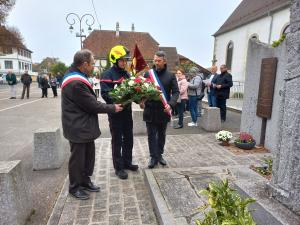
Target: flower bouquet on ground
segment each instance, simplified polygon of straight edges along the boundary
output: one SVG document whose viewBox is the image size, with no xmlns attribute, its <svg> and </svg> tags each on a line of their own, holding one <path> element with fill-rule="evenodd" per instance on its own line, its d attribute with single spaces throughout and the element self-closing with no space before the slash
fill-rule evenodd
<svg viewBox="0 0 300 225">
<path fill-rule="evenodd" d="M 128 79 L 123 80 L 123 82 L 119 85 L 115 85 L 114 89 L 109 93 L 109 94 L 114 101 L 116 103 L 120 104 L 125 105 L 129 104 L 133 102 L 139 103 L 140 102 L 144 99 L 151 100 L 160 100 L 161 91 L 159 90 L 151 80 L 152 79 L 145 78 L 141 76 L 135 77 L 133 76 Z"/>
<path fill-rule="evenodd" d="M 220 131 L 215 135 L 216 139 L 217 140 L 222 142 L 222 145 L 227 146 L 229 145 L 229 141 L 231 140 L 233 136 L 231 132 L 223 130 L 221 131 Z"/>
<path fill-rule="evenodd" d="M 245 132 L 241 132 L 239 135 L 239 136 L 234 142 L 235 146 L 237 146 L 237 147 L 242 149 L 249 150 L 253 148 L 256 144 L 256 143 L 252 136 L 249 134 Z"/>
</svg>

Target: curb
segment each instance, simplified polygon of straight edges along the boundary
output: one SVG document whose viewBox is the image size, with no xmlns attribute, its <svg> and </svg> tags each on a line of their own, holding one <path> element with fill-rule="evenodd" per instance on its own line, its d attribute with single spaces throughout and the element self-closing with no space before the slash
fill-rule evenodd
<svg viewBox="0 0 300 225">
<path fill-rule="evenodd" d="M 187 225 L 187 223 L 183 221 L 177 221 L 169 210 L 167 205 L 157 183 L 151 170 L 144 170 L 145 178 L 145 182 L 149 189 L 152 202 L 154 209 L 159 225 Z"/>
<path fill-rule="evenodd" d="M 56 203 L 48 220 L 47 225 L 58 225 L 65 203 L 67 199 L 68 193 L 68 175 L 65 179 L 64 184 L 60 193 L 57 200 L 56 199 Z"/>
</svg>

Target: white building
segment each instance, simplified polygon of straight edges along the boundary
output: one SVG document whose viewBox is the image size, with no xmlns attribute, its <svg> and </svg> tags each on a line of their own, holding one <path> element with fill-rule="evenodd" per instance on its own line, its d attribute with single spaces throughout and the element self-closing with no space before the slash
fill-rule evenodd
<svg viewBox="0 0 300 225">
<path fill-rule="evenodd" d="M 250 38 L 257 38 L 259 41 L 270 44 L 280 38 L 282 34 L 288 32 L 290 17 L 290 0 L 243 0 L 233 13 L 213 36 L 215 37 L 214 47 L 213 64 L 219 66 L 225 63 L 233 75 L 233 81 L 245 81 L 246 60 L 247 56 L 248 42 Z"/>
<path fill-rule="evenodd" d="M 26 46 L 8 30 L 3 26 L 0 26 L 0 74 L 7 74 L 8 70 L 12 70 L 16 75 L 20 75 L 25 72 L 26 69 L 30 75 L 36 75 L 32 70 L 32 56 L 31 58 L 32 51 L 26 48 Z"/>
</svg>

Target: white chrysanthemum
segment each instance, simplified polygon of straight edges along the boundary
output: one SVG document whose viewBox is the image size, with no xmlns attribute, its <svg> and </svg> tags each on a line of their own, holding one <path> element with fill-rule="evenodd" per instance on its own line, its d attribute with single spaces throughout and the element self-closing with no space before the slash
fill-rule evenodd
<svg viewBox="0 0 300 225">
<path fill-rule="evenodd" d="M 136 78 L 133 76 L 131 76 L 130 79 L 133 80 Z"/>
<path fill-rule="evenodd" d="M 118 86 L 116 83 L 114 86 L 114 88 L 115 90 Z"/>
<path fill-rule="evenodd" d="M 232 139 L 233 136 L 231 132 L 223 130 L 219 132 L 215 135 L 216 140 L 223 141 L 230 141 L 228 140 Z"/>
<path fill-rule="evenodd" d="M 135 82 L 132 80 L 131 79 L 128 83 L 129 86 L 133 86 Z"/>
<path fill-rule="evenodd" d="M 147 88 L 149 88 L 150 85 L 148 83 L 144 83 L 144 86 Z"/>
</svg>

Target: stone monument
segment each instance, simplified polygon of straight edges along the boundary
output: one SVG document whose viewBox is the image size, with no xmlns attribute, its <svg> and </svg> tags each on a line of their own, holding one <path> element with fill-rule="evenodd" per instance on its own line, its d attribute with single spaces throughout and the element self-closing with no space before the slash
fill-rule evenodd
<svg viewBox="0 0 300 225">
<path fill-rule="evenodd" d="M 278 135 L 279 139 L 273 167 L 273 177 L 269 189 L 273 197 L 281 202 L 300 216 L 300 0 L 291 0 L 291 11 L 290 32 L 287 36 L 286 40 L 287 48 L 287 65 L 285 74 L 283 94 L 281 105 L 282 111 L 280 125 L 280 129 L 278 129 Z"/>
</svg>

